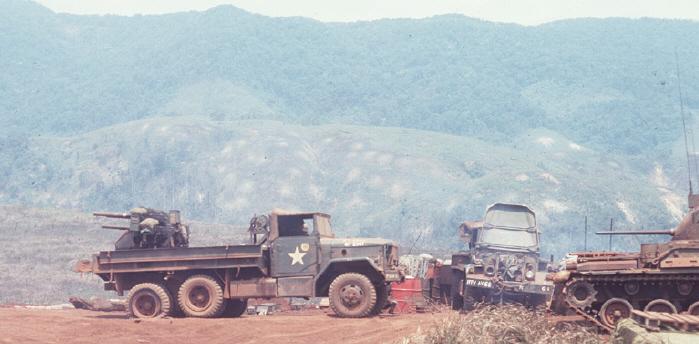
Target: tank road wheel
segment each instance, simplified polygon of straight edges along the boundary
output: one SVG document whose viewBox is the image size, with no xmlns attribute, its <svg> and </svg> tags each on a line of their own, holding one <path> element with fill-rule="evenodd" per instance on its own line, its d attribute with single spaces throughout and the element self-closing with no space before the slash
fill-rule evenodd
<svg viewBox="0 0 699 344">
<path fill-rule="evenodd" d="M 566 287 L 566 300 L 573 306 L 580 309 L 584 309 L 589 308 L 596 299 L 597 290 L 596 292 L 593 285 L 588 282 L 582 281 L 575 281 Z"/>
<path fill-rule="evenodd" d="M 340 317 L 351 318 L 356 318 L 368 316 L 376 304 L 377 299 L 377 295 L 375 287 L 367 277 L 361 274 L 355 273 L 345 273 L 335 278 L 331 284 L 329 290 L 329 296 L 330 306 L 335 313 Z"/>
<path fill-rule="evenodd" d="M 670 302 L 664 299 L 655 299 L 649 303 L 645 306 L 644 311 L 648 312 L 652 312 L 669 313 L 673 314 L 677 313 L 676 307 Z"/>
<path fill-rule="evenodd" d="M 223 312 L 223 315 L 227 317 L 239 317 L 244 314 L 247 309 L 248 301 L 247 299 L 231 299 L 227 300 L 226 299 L 225 308 Z"/>
<path fill-rule="evenodd" d="M 599 314 L 600 319 L 602 323 L 610 327 L 614 328 L 617 322 L 621 319 L 630 317 L 633 308 L 629 302 L 624 299 L 618 298 L 611 298 L 604 303 L 601 308 Z"/>
<path fill-rule="evenodd" d="M 640 286 L 638 282 L 633 281 L 629 281 L 629 282 L 624 283 L 623 287 L 626 294 L 630 296 L 633 296 L 637 294 L 640 290 Z"/>
<path fill-rule="evenodd" d="M 698 315 L 699 317 L 699 301 L 695 302 L 689 306 L 687 313 L 691 315 Z"/>
<path fill-rule="evenodd" d="M 390 287 L 383 283 L 379 283 L 375 285 L 376 295 L 377 301 L 371 312 L 372 315 L 376 315 L 380 314 L 386 305 L 390 291 Z"/>
<path fill-rule="evenodd" d="M 681 282 L 677 284 L 677 292 L 682 296 L 689 296 L 691 293 L 693 289 L 693 283 L 689 282 Z"/>
<path fill-rule="evenodd" d="M 130 317 L 143 318 L 153 318 L 166 316 L 170 314 L 172 303 L 172 297 L 168 291 L 161 285 L 150 283 L 144 283 L 134 286 L 130 291 L 127 298 L 127 312 Z"/>
<path fill-rule="evenodd" d="M 186 316 L 193 317 L 209 318 L 219 316 L 224 309 L 223 290 L 219 283 L 213 278 L 207 275 L 195 275 L 188 278 L 180 287 L 178 293 L 178 304 Z"/>
</svg>

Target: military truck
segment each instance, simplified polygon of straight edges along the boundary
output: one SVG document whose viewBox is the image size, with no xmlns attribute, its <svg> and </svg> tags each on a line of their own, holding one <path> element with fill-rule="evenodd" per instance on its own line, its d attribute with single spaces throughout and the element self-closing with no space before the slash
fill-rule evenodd
<svg viewBox="0 0 699 344">
<path fill-rule="evenodd" d="M 126 303 L 128 312 L 131 316 L 139 318 L 157 317 L 180 313 L 190 317 L 240 316 L 247 309 L 247 299 L 254 298 L 294 297 L 328 297 L 332 310 L 340 317 L 364 317 L 381 312 L 390 292 L 389 283 L 403 278 L 398 266 L 398 247 L 391 241 L 373 238 L 335 238 L 331 228 L 330 215 L 316 212 L 298 213 L 273 211 L 270 215 L 254 216 L 250 223 L 250 244 L 207 247 L 181 247 L 120 249 L 101 252 L 77 264 L 76 271 L 94 273 L 103 280 L 105 290 L 112 290 L 121 295 L 128 291 Z"/>
<path fill-rule="evenodd" d="M 457 309 L 472 310 L 475 302 L 486 302 L 493 303 L 514 302 L 534 306 L 543 305 L 549 298 L 553 289 L 552 283 L 545 280 L 547 261 L 541 261 L 539 255 L 539 233 L 534 212 L 526 205 L 497 203 L 487 207 L 483 221 L 465 221 L 459 228 L 459 233 L 463 241 L 467 243 L 469 249 L 452 255 L 451 269 L 454 275 L 451 291 L 452 307 Z"/>
</svg>

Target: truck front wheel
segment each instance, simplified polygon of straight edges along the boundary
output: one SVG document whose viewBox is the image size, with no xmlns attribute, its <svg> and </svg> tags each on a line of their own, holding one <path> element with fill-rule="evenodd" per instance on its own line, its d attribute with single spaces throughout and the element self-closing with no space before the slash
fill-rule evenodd
<svg viewBox="0 0 699 344">
<path fill-rule="evenodd" d="M 213 277 L 206 275 L 195 275 L 188 278 L 180 287 L 178 293 L 178 304 L 186 316 L 204 318 L 217 317 L 224 311 L 224 304 L 223 291 L 221 286 Z"/>
<path fill-rule="evenodd" d="M 169 292 L 163 286 L 152 283 L 142 283 L 134 286 L 130 291 L 127 297 L 127 312 L 130 317 L 143 318 L 153 318 L 166 316 L 170 314 L 172 303 L 172 298 Z"/>
<path fill-rule="evenodd" d="M 451 306 L 453 310 L 459 310 L 459 311 L 463 309 L 464 303 L 463 296 L 461 295 L 461 291 L 465 286 L 463 285 L 464 281 L 463 272 L 458 270 L 453 272 L 453 282 L 450 288 L 450 299 Z"/>
<path fill-rule="evenodd" d="M 375 287 L 367 277 L 361 274 L 355 273 L 345 273 L 335 278 L 329 288 L 329 296 L 330 306 L 335 313 L 340 317 L 351 318 L 357 318 L 369 316 L 377 301 L 377 295 Z"/>
<path fill-rule="evenodd" d="M 390 292 L 390 286 L 383 283 L 379 283 L 375 285 L 375 289 L 377 294 L 377 300 L 371 312 L 372 315 L 376 315 L 381 314 L 388 301 L 388 299 Z"/>
</svg>

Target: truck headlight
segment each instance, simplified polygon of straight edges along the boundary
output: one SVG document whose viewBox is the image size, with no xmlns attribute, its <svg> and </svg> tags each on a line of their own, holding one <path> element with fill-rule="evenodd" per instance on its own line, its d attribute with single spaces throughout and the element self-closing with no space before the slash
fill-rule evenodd
<svg viewBox="0 0 699 344">
<path fill-rule="evenodd" d="M 527 270 L 525 274 L 525 278 L 528 280 L 533 280 L 535 276 L 534 272 L 531 270 Z"/>
</svg>

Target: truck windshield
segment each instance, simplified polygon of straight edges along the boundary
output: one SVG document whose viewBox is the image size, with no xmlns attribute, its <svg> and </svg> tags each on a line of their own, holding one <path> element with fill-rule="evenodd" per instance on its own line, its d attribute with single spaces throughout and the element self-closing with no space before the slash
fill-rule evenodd
<svg viewBox="0 0 699 344">
<path fill-rule="evenodd" d="M 483 229 L 479 232 L 478 242 L 490 245 L 497 245 L 515 247 L 533 248 L 538 245 L 536 232 L 524 230 L 499 228 L 497 227 L 488 227 Z"/>
<path fill-rule="evenodd" d="M 314 228 L 321 238 L 332 238 L 334 237 L 333 233 L 331 229 L 330 219 L 325 216 L 314 216 Z"/>
<path fill-rule="evenodd" d="M 484 221 L 485 224 L 494 227 L 521 228 L 526 229 L 536 227 L 535 215 L 523 207 L 509 207 L 500 209 L 492 208 L 487 211 Z"/>
</svg>

